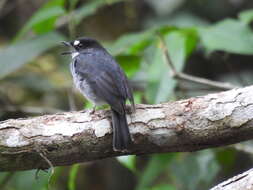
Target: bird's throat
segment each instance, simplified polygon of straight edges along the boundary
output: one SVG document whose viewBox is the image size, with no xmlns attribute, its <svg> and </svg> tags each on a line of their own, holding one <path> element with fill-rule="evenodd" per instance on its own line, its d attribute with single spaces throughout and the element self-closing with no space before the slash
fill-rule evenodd
<svg viewBox="0 0 253 190">
<path fill-rule="evenodd" d="M 79 55 L 79 52 L 74 52 L 71 54 L 72 58 L 72 59 Z"/>
</svg>

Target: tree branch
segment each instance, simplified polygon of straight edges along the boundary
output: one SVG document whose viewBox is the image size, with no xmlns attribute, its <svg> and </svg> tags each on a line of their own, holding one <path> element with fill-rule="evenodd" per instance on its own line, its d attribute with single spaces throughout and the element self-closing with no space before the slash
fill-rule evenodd
<svg viewBox="0 0 253 190">
<path fill-rule="evenodd" d="M 79 162 L 89 161 L 126 154 L 146 154 L 168 152 L 183 152 L 194 151 L 202 149 L 227 145 L 247 140 L 253 138 L 253 85 L 245 88 L 235 89 L 225 92 L 168 103 L 153 105 L 138 105 L 136 113 L 132 114 L 128 119 L 130 130 L 134 143 L 132 150 L 128 153 L 114 152 L 112 149 L 112 133 L 110 119 L 110 111 L 101 110 L 92 115 L 88 111 L 80 112 L 69 112 L 30 118 L 18 119 L 13 119 L 0 122 L 0 171 L 4 171 L 25 170 L 38 168 L 42 169 L 49 168 L 49 162 L 54 166 L 67 165 Z"/>
</svg>

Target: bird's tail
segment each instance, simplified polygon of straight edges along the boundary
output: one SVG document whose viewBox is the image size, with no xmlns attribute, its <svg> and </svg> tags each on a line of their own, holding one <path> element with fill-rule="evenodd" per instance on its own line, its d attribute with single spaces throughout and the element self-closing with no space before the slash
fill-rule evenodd
<svg viewBox="0 0 253 190">
<path fill-rule="evenodd" d="M 112 109 L 112 113 L 113 131 L 113 149 L 116 151 L 127 151 L 132 143 L 131 137 L 129 131 L 129 129 L 127 123 L 126 116 L 125 114 L 121 114 L 117 112 Z"/>
</svg>

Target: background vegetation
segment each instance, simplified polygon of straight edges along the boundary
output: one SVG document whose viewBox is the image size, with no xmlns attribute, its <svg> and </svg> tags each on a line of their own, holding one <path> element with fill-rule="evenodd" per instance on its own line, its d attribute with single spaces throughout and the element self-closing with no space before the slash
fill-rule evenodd
<svg viewBox="0 0 253 190">
<path fill-rule="evenodd" d="M 170 69 L 164 60 L 161 40 L 158 36 L 162 36 L 168 49 L 171 60 L 177 70 L 196 76 L 218 81 L 226 81 L 238 86 L 244 86 L 252 84 L 253 80 L 253 8 L 253 2 L 249 0 L 150 0 L 41 0 L 14 0 L 10 1 L 0 0 L 0 120 L 32 116 L 49 113 L 90 108 L 90 104 L 78 93 L 72 88 L 72 82 L 69 70 L 69 58 L 59 55 L 65 48 L 61 46 L 60 41 L 74 39 L 80 36 L 90 36 L 100 40 L 115 57 L 124 69 L 130 79 L 134 89 L 135 102 L 152 104 L 220 91 L 221 89 L 195 83 L 172 79 L 170 73 Z M 252 141 L 234 146 L 201 151 L 192 153 L 175 153 L 144 156 L 129 156 L 92 162 L 65 167 L 57 167 L 50 179 L 50 173 L 40 171 L 36 180 L 36 171 L 14 172 L 0 172 L 0 190 L 23 190 L 27 189 L 38 190 L 79 190 L 83 189 L 102 190 L 130 189 L 141 190 L 205 190 L 229 177 L 250 168 L 253 162 L 252 157 Z"/>
</svg>

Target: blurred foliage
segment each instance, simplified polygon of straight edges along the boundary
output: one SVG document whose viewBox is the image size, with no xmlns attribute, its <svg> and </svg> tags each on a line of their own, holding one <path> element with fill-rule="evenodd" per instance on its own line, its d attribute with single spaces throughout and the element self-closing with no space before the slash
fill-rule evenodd
<svg viewBox="0 0 253 190">
<path fill-rule="evenodd" d="M 153 183 L 155 179 L 159 177 L 159 175 L 166 170 L 169 165 L 169 162 L 173 159 L 174 155 L 172 154 L 162 154 L 158 155 L 153 155 L 152 157 L 149 161 L 146 167 L 141 176 L 138 184 L 136 188 L 136 190 L 139 190 L 148 189 L 149 186 Z"/>
<path fill-rule="evenodd" d="M 248 24 L 241 21 L 240 20 L 226 19 L 212 26 L 202 29 L 198 30 L 204 46 L 207 50 L 213 51 L 218 50 L 234 53 L 252 55 L 253 53 L 253 34 L 251 29 L 248 25 Z"/>
<path fill-rule="evenodd" d="M 170 168 L 171 173 L 173 173 L 173 181 L 174 179 L 176 184 L 180 184 L 181 188 L 184 189 L 194 190 L 200 187 L 204 189 L 208 189 L 210 183 L 214 178 L 217 174 L 219 170 L 220 169 L 216 159 L 215 160 L 214 152 L 213 152 L 209 150 L 205 150 L 195 154 L 187 155 L 183 155 L 180 159 L 174 160 L 174 163 L 171 163 Z M 188 172 L 191 171 L 191 173 Z"/>
<path fill-rule="evenodd" d="M 33 170 L 25 172 L 16 172 L 8 182 L 8 189 L 22 190 L 27 189 L 34 189 L 43 190 L 47 189 L 48 185 L 48 173 L 42 172 L 40 174 L 38 179 L 35 179 L 35 171 Z M 5 176 L 6 175 L 8 175 L 8 173 L 1 173 L 1 182 L 2 184 Z"/>
<path fill-rule="evenodd" d="M 243 8 L 229 16 L 233 18 L 222 17 L 213 23 L 212 18 L 217 18 L 216 10 L 223 15 L 227 4 L 219 1 L 211 1 L 206 5 L 207 0 L 202 3 L 195 1 L 189 1 L 193 6 L 184 6 L 185 1 L 170 1 L 169 3 L 178 3 L 175 7 L 182 6 L 180 10 L 174 10 L 169 6 L 166 15 L 166 7 L 160 4 L 160 0 L 153 4 L 149 1 L 97 0 L 84 1 L 50 0 L 37 5 L 37 11 L 31 8 L 30 16 L 14 36 L 4 37 L 5 27 L 0 28 L 0 55 L 1 59 L 0 80 L 0 115 L 1 119 L 24 117 L 47 112 L 51 113 L 60 110 L 68 110 L 74 107 L 81 109 L 85 107 L 90 108 L 91 104 L 83 99 L 80 94 L 73 95 L 71 79 L 68 66 L 69 59 L 58 55 L 63 51 L 59 47 L 61 41 L 85 34 L 84 23 L 88 22 L 102 26 L 104 32 L 110 32 L 117 28 L 110 28 L 110 22 L 117 22 L 120 29 L 124 25 L 138 26 L 129 29 L 115 40 L 103 43 L 120 64 L 133 84 L 135 101 L 139 103 L 148 103 L 153 104 L 178 99 L 178 95 L 185 98 L 191 87 L 196 95 L 202 94 L 201 89 L 196 89 L 196 84 L 185 84 L 171 78 L 169 68 L 166 64 L 158 35 L 162 35 L 168 49 L 170 57 L 176 69 L 216 80 L 223 79 L 234 82 L 237 78 L 242 86 L 246 76 L 248 85 L 252 83 L 253 39 L 252 23 L 253 19 L 253 9 L 244 10 Z M 109 167 L 100 174 L 101 179 L 92 179 L 94 189 L 100 189 L 95 185 L 104 179 L 109 181 L 104 189 L 121 189 L 121 184 L 115 180 L 125 175 L 130 175 L 137 180 L 126 179 L 138 190 L 204 190 L 209 188 L 226 177 L 232 172 L 241 172 L 244 168 L 235 166 L 239 162 L 237 156 L 238 150 L 224 148 L 213 150 L 206 150 L 195 153 L 174 153 L 154 155 L 146 157 L 132 156 L 117 157 L 118 162 L 126 169 L 113 176 L 110 182 L 108 175 L 112 175 L 113 167 Z M 53 190 L 64 189 L 73 190 L 84 189 L 88 184 L 87 179 L 91 179 L 92 173 L 87 165 L 74 164 L 70 169 L 66 167 L 58 167 L 49 182 L 50 173 L 40 172 L 37 181 L 35 177 L 35 171 L 31 171 L 12 173 L 0 173 L 0 190 L 22 190 L 26 189 L 41 190 L 49 189 Z M 205 15 L 202 10 L 191 12 L 201 5 L 204 10 L 210 10 Z M 246 157 L 245 167 L 252 165 L 252 160 Z M 157 13 L 159 7 L 163 9 L 163 14 L 152 14 L 152 10 Z M 111 17 L 99 17 L 101 12 L 107 12 L 101 15 L 114 15 Z M 8 22 L 19 22 L 14 18 L 8 18 Z M 6 23 L 0 17 L 0 24 Z M 92 36 L 102 40 L 102 36 Z M 227 67 L 234 72 L 229 74 Z M 124 20 L 120 15 L 124 12 Z M 148 11 L 151 15 L 146 15 Z M 214 15 L 209 15 L 210 11 Z M 91 165 L 96 165 L 96 161 Z"/>
<path fill-rule="evenodd" d="M 68 189 L 71 190 L 75 190 L 76 188 L 76 182 L 75 184 L 76 177 L 78 173 L 79 166 L 81 165 L 78 164 L 76 164 L 72 166 L 70 172 L 68 183 Z"/>
<path fill-rule="evenodd" d="M 15 38 L 15 40 L 21 39 L 25 34 L 31 30 L 37 34 L 41 34 L 54 30 L 56 21 L 59 16 L 64 15 L 65 11 L 64 7 L 64 0 L 51 0 L 53 1 L 49 1 L 37 11 L 35 13 L 25 25 L 18 33 Z"/>
<path fill-rule="evenodd" d="M 123 156 L 117 157 L 117 159 L 120 163 L 133 172 L 136 172 L 136 156 L 134 155 L 130 155 L 128 156 Z"/>
<path fill-rule="evenodd" d="M 246 24 L 250 24 L 253 20 L 253 11 L 251 10 L 248 10 L 241 12 L 239 15 L 240 20 L 246 23 Z"/>
<path fill-rule="evenodd" d="M 12 72 L 15 71 L 22 66 L 30 61 L 50 48 L 54 47 L 59 41 L 63 41 L 64 37 L 60 34 L 56 32 L 51 32 L 44 35 L 40 35 L 31 39 L 27 40 L 25 40 L 15 43 L 0 51 L 0 56 L 2 57 L 1 61 L 1 65 L 0 78 L 2 78 L 6 76 Z"/>
</svg>

